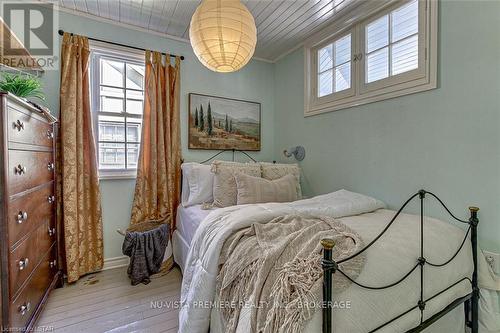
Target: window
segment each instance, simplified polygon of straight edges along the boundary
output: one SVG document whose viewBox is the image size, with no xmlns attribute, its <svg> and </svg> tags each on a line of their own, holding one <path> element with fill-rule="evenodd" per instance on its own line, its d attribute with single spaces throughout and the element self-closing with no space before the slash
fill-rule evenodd
<svg viewBox="0 0 500 333">
<path fill-rule="evenodd" d="M 397 9 L 371 22 L 365 27 L 366 45 L 365 47 L 367 59 L 366 64 L 366 75 L 365 82 L 369 83 L 413 70 L 418 68 L 418 1 L 413 1 L 408 4 Z"/>
<path fill-rule="evenodd" d="M 351 88 L 351 34 L 347 35 L 342 37 L 322 48 L 318 52 L 318 97 L 329 95 L 335 92 L 335 93 Z"/>
<path fill-rule="evenodd" d="M 144 81 L 145 67 L 142 55 L 133 53 L 129 54 L 97 47 L 92 50 L 92 75 L 91 79 L 92 105 L 100 177 L 131 177 L 135 176 L 138 162 L 141 136 L 142 120 L 144 97 Z"/>
<path fill-rule="evenodd" d="M 367 2 L 352 10 L 350 14 L 337 21 L 327 32 L 323 32 L 312 38 L 306 46 L 305 64 L 306 68 L 305 87 L 305 115 L 312 115 L 395 97 L 412 93 L 436 88 L 437 66 L 436 42 L 437 36 L 437 5 L 435 1 L 427 0 L 406 0 L 404 1 L 390 1 L 382 9 L 379 2 Z"/>
</svg>

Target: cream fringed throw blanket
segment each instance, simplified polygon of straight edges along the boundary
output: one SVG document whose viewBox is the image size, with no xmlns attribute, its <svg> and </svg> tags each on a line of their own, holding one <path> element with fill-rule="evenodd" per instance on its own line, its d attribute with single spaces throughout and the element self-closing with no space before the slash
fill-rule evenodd
<svg viewBox="0 0 500 333">
<path fill-rule="evenodd" d="M 224 244 L 219 261 L 221 268 L 218 278 L 218 290 L 221 303 L 237 305 L 221 309 L 227 332 L 235 332 L 243 305 L 251 310 L 250 331 L 266 333 L 282 332 L 301 333 L 305 324 L 321 305 L 322 299 L 321 288 L 323 275 L 321 266 L 322 248 L 319 241 L 323 238 L 333 238 L 336 243 L 333 254 L 335 260 L 346 257 L 360 250 L 364 246 L 360 236 L 338 221 L 330 217 L 306 218 L 299 215 L 289 215 L 276 218 L 265 224 L 256 223 L 238 231 L 228 238 Z M 361 255 L 354 259 L 342 264 L 341 269 L 354 279 L 358 276 L 364 264 L 365 256 Z M 349 287 L 349 281 L 337 274 L 333 287 L 335 292 L 339 292 Z"/>
</svg>

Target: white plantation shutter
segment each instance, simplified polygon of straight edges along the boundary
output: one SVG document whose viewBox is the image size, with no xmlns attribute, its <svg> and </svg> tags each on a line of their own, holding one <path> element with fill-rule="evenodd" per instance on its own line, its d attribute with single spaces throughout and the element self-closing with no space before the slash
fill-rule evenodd
<svg viewBox="0 0 500 333">
<path fill-rule="evenodd" d="M 418 12 L 418 1 L 415 0 L 409 4 L 402 7 L 396 10 L 391 13 L 391 30 L 392 34 L 391 39 L 392 44 L 391 53 L 391 75 L 395 75 L 415 69 L 418 67 Z"/>
<path fill-rule="evenodd" d="M 392 45 L 391 52 L 391 75 L 395 75 L 410 71 L 418 67 L 418 36 L 412 36 L 397 43 Z"/>
<path fill-rule="evenodd" d="M 369 83 L 403 73 L 418 68 L 418 17 L 419 9 L 417 0 L 414 0 L 409 3 L 398 8 L 366 25 L 365 29 L 366 47 L 366 71 L 365 83 Z"/>
<path fill-rule="evenodd" d="M 333 44 L 334 48 L 335 77 L 334 84 L 334 92 L 339 92 L 351 88 L 351 34 L 350 34 L 338 40 Z"/>
</svg>

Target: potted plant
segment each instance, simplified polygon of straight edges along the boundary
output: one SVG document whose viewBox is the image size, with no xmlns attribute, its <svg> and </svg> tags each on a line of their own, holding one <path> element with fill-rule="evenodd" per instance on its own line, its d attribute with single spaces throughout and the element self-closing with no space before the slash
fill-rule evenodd
<svg viewBox="0 0 500 333">
<path fill-rule="evenodd" d="M 42 90 L 41 91 L 42 85 L 38 78 L 25 75 L 19 75 L 4 73 L 1 81 L 0 82 L 0 90 L 12 93 L 12 94 L 24 99 L 31 98 L 36 98 L 41 100 L 45 100 L 45 96 Z"/>
</svg>

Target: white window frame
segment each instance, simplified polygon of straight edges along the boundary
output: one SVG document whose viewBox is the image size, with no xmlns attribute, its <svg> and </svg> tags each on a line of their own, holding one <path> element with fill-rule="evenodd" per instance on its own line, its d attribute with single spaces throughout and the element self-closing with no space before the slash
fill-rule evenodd
<svg viewBox="0 0 500 333">
<path fill-rule="evenodd" d="M 99 59 L 102 57 L 139 65 L 145 65 L 145 53 L 142 51 L 95 41 L 90 41 L 91 54 L 90 65 L 90 83 L 91 105 L 93 126 L 93 130 L 96 146 L 96 157 L 99 164 L 99 132 L 98 115 L 120 116 L 125 114 L 113 112 L 98 112 L 98 107 L 100 103 L 99 99 L 100 95 L 99 68 Z M 135 179 L 137 174 L 137 169 L 99 169 L 99 179 Z M 143 115 L 126 113 L 126 118 L 132 118 L 141 119 Z M 125 158 L 128 158 L 128 152 L 125 148 Z M 126 131 L 125 129 L 125 142 L 127 142 Z M 139 142 L 130 144 L 140 144 L 140 137 Z M 126 102 L 126 92 L 124 98 Z"/>
<path fill-rule="evenodd" d="M 419 68 L 370 83 L 365 83 L 366 56 L 365 51 L 365 26 L 371 22 L 401 6 L 411 2 L 411 0 L 379 0 L 377 1 L 366 1 L 354 8 L 346 8 L 349 12 L 339 18 L 330 26 L 313 36 L 304 45 L 304 116 L 310 116 L 374 102 L 437 88 L 437 72 L 438 0 L 419 0 Z M 351 80 L 351 88 L 354 92 L 349 94 L 335 93 L 317 98 L 317 51 L 324 46 L 349 33 L 351 32 L 352 53 Z"/>
<path fill-rule="evenodd" d="M 354 55 L 355 50 L 354 46 L 355 44 L 353 41 L 355 37 L 354 29 L 348 29 L 336 34 L 331 38 L 312 48 L 311 51 L 316 56 L 312 57 L 312 68 L 315 68 L 314 72 L 315 78 L 311 80 L 312 84 L 312 90 L 313 96 L 318 96 L 318 77 L 319 73 L 317 72 L 318 66 L 318 59 L 317 55 L 319 50 L 326 46 L 335 42 L 350 34 L 351 36 L 351 77 L 350 88 L 337 92 L 332 93 L 321 97 L 316 97 L 313 102 L 317 105 L 334 102 L 345 98 L 353 96 L 355 93 L 355 81 L 353 80 L 355 76 L 353 75 L 356 71 L 355 65 L 352 59 L 352 55 Z M 333 80 L 335 80 L 335 73 L 333 70 Z M 332 68 L 335 67 L 334 63 Z"/>
</svg>

